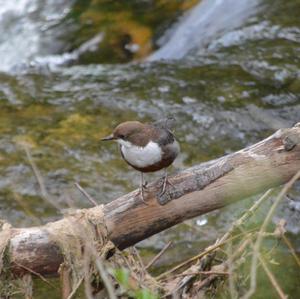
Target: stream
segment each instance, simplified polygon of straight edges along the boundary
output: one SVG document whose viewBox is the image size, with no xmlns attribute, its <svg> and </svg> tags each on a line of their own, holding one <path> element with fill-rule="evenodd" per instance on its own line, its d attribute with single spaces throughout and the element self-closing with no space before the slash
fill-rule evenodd
<svg viewBox="0 0 300 299">
<path fill-rule="evenodd" d="M 70 207 L 82 208 L 91 207 L 89 203 L 73 184 L 77 182 L 99 203 L 106 203 L 138 187 L 140 174 L 128 167 L 122 160 L 115 144 L 100 144 L 100 138 L 107 135 L 120 122 L 128 120 L 154 121 L 171 115 L 176 119 L 175 132 L 181 145 L 181 154 L 170 169 L 170 173 L 232 152 L 261 140 L 280 128 L 289 127 L 300 121 L 300 3 L 296 0 L 255 0 L 204 0 L 191 8 L 168 14 L 169 18 L 160 23 L 155 18 L 139 24 L 139 14 L 158 12 L 148 3 L 156 1 L 133 1 L 127 30 L 132 33 L 131 38 L 117 35 L 118 43 L 113 32 L 105 31 L 102 23 L 97 33 L 90 33 L 88 7 L 80 1 L 62 0 L 0 0 L 0 217 L 19 227 L 38 225 L 61 218 L 61 211 Z M 139 243 L 138 247 L 146 258 L 162 249 L 171 239 L 175 245 L 157 262 L 157 271 L 173 265 L 212 244 L 253 202 L 252 198 L 186 222 Z M 273 222 L 285 217 L 287 223 L 288 237 L 299 254 L 300 248 L 300 184 L 296 184 L 276 213 Z M 290 256 L 286 247 L 281 243 L 275 262 L 288 264 L 288 276 L 282 266 L 274 270 L 289 298 L 300 298 L 299 269 Z M 55 209 L 42 195 L 41 186 L 32 168 L 32 162 L 36 165 L 47 198 L 59 205 L 60 210 Z M 102 19 L 111 17 L 112 8 L 121 22 L 117 8 L 104 4 L 97 9 L 103 12 Z M 252 221 L 261 222 L 272 203 L 268 201 Z M 113 60 L 108 60 L 108 46 L 121 44 L 126 51 L 113 50 Z M 151 50 L 139 36 L 153 33 Z M 261 298 L 271 298 L 271 291 L 262 287 Z M 161 173 L 147 175 L 148 181 L 160 177 Z M 156 18 L 165 19 L 164 13 Z"/>
</svg>

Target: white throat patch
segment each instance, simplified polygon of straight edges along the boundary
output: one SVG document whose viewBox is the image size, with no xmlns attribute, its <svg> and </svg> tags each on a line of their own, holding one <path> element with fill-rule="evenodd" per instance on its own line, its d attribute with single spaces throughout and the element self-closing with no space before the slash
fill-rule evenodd
<svg viewBox="0 0 300 299">
<path fill-rule="evenodd" d="M 129 163 L 139 168 L 143 168 L 154 164 L 160 161 L 162 157 L 162 153 L 161 149 L 158 144 L 152 141 L 151 141 L 144 147 L 134 145 L 128 141 L 123 140 L 118 138 L 117 142 L 121 145 L 121 150 L 124 157 Z"/>
</svg>

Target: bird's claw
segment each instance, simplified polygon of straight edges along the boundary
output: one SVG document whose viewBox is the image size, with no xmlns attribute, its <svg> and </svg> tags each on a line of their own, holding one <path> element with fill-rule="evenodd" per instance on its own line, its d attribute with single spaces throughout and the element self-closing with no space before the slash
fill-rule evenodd
<svg viewBox="0 0 300 299">
<path fill-rule="evenodd" d="M 158 196 L 162 196 L 167 190 L 167 185 L 169 185 L 173 187 L 175 186 L 169 181 L 169 180 L 167 176 L 165 176 L 164 179 L 162 187 L 162 189 L 159 193 Z"/>
<path fill-rule="evenodd" d="M 140 188 L 141 199 L 144 204 L 148 205 L 146 201 L 145 200 L 144 189 L 145 187 L 143 183 Z"/>
</svg>

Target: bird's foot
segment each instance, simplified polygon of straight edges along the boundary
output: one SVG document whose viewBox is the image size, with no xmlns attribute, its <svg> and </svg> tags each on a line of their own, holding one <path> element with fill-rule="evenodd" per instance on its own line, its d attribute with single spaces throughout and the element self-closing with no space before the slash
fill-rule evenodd
<svg viewBox="0 0 300 299">
<path fill-rule="evenodd" d="M 148 205 L 146 201 L 145 200 L 145 190 L 144 189 L 148 187 L 144 186 L 144 184 L 142 184 L 140 188 L 141 199 L 144 204 Z M 146 184 L 147 186 L 147 183 Z"/>
<path fill-rule="evenodd" d="M 163 179 L 163 183 L 162 188 L 158 195 L 158 196 L 162 196 L 167 190 L 167 185 L 169 185 L 173 187 L 175 186 L 169 181 L 167 174 Z"/>
<path fill-rule="evenodd" d="M 148 205 L 145 200 L 145 189 L 147 189 L 147 184 L 148 184 L 146 180 L 144 183 L 143 172 L 141 172 L 141 176 L 140 187 L 141 200 L 142 200 L 144 204 Z"/>
</svg>

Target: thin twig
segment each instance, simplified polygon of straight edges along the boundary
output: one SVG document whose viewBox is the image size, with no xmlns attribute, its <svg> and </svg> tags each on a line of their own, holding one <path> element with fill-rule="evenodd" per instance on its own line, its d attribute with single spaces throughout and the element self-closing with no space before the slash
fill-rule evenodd
<svg viewBox="0 0 300 299">
<path fill-rule="evenodd" d="M 161 280 L 161 279 L 187 265 L 201 258 L 207 254 L 213 251 L 224 244 L 226 243 L 219 243 L 214 245 L 213 245 L 208 248 L 203 252 L 202 252 L 197 255 L 192 257 L 169 270 L 161 274 L 157 277 L 157 280 Z"/>
<path fill-rule="evenodd" d="M 170 242 L 168 242 L 156 256 L 147 264 L 145 268 L 146 270 L 150 268 L 165 252 L 170 246 L 171 246 L 172 242 L 171 240 Z"/>
<path fill-rule="evenodd" d="M 194 272 L 190 272 L 178 274 L 174 275 L 175 279 L 177 277 L 183 277 L 191 275 L 197 275 L 201 274 L 206 275 L 229 275 L 230 273 L 225 271 L 221 272 L 223 271 L 198 271 Z"/>
<path fill-rule="evenodd" d="M 95 206 L 98 206 L 98 203 L 83 189 L 84 188 L 80 186 L 79 183 L 75 182 L 74 184 L 83 195 Z"/>
<path fill-rule="evenodd" d="M 228 275 L 228 279 L 229 293 L 231 298 L 237 298 L 237 292 L 234 281 L 234 275 L 233 277 L 234 271 L 234 260 L 233 253 L 232 242 L 229 242 L 227 250 L 229 251 L 227 252 L 228 258 L 226 265 L 227 264 L 229 276 Z"/>
<path fill-rule="evenodd" d="M 273 189 L 269 189 L 254 203 L 252 207 L 245 212 L 240 218 L 233 223 L 229 230 L 225 233 L 221 239 L 219 239 L 219 242 L 222 242 L 227 239 L 232 232 L 238 227 L 239 228 L 247 219 L 251 217 L 258 208 L 265 200 L 272 193 Z"/>
<path fill-rule="evenodd" d="M 50 286 L 56 289 L 57 291 L 58 289 L 55 285 L 51 283 L 44 277 L 39 273 L 38 273 L 31 269 L 25 266 L 20 264 L 15 261 L 13 261 L 13 263 L 29 272 L 37 276 L 38 277 Z"/>
<path fill-rule="evenodd" d="M 276 280 L 276 279 L 272 273 L 269 269 L 267 265 L 264 260 L 260 254 L 258 254 L 258 258 L 271 283 L 277 292 L 280 298 L 283 299 L 287 299 L 288 297 L 286 296 Z"/>
<path fill-rule="evenodd" d="M 37 181 L 40 188 L 41 194 L 43 199 L 49 203 L 49 204 L 55 208 L 55 209 L 60 210 L 60 208 L 58 204 L 54 201 L 52 200 L 47 191 L 41 174 L 33 159 L 28 147 L 25 144 L 24 146 L 24 150 L 25 150 L 28 161 L 32 169 Z"/>
<path fill-rule="evenodd" d="M 115 296 L 114 288 L 111 281 L 110 280 L 107 274 L 102 262 L 99 257 L 96 257 L 95 262 L 96 265 L 99 271 L 99 273 L 107 291 L 108 295 L 110 299 L 117 299 L 116 294 Z"/>
<path fill-rule="evenodd" d="M 200 289 L 201 290 L 204 287 L 211 284 L 217 277 L 218 279 L 218 275 L 214 275 L 215 274 L 208 276 L 208 277 L 201 281 L 199 285 L 198 284 L 197 288 L 198 293 Z"/>
<path fill-rule="evenodd" d="M 72 293 L 71 278 L 71 269 L 65 264 L 67 263 L 62 263 L 59 268 L 58 272 L 60 275 L 61 293 L 61 295 L 62 299 L 68 299 L 70 294 Z"/>
<path fill-rule="evenodd" d="M 106 270 L 102 261 L 98 255 L 97 252 L 96 248 L 92 245 L 90 243 L 86 242 L 86 244 L 85 248 L 88 249 L 91 254 L 94 258 L 95 260 L 95 264 L 99 272 L 99 274 L 106 289 L 108 294 L 108 297 L 111 299 L 117 299 L 112 282 Z"/>
<path fill-rule="evenodd" d="M 235 251 L 232 256 L 232 260 L 234 260 L 245 251 L 246 247 L 248 246 L 251 241 L 251 236 L 252 235 L 248 234 L 248 237 L 245 238 L 240 244 L 241 244 Z"/>
<path fill-rule="evenodd" d="M 163 273 L 156 277 L 159 280 L 168 275 L 191 263 L 196 260 L 200 259 L 201 258 L 209 253 L 213 252 L 215 250 L 230 241 L 238 238 L 242 235 L 244 235 L 244 233 L 242 233 L 237 235 L 236 235 L 228 239 L 223 242 L 218 242 L 211 246 L 205 249 L 206 250 L 202 252 L 197 255 L 192 257 L 176 266 L 169 270 Z"/>
<path fill-rule="evenodd" d="M 41 220 L 32 213 L 28 206 L 27 202 L 22 200 L 22 199 L 18 193 L 14 192 L 13 193 L 13 197 L 18 204 L 20 205 L 23 210 L 27 215 L 28 216 L 32 219 L 36 226 L 37 225 L 41 225 Z"/>
<path fill-rule="evenodd" d="M 67 299 L 71 299 L 75 294 L 80 286 L 84 278 L 83 276 L 81 279 L 79 279 L 76 285 L 73 289 L 71 293 L 70 294 Z"/>
<path fill-rule="evenodd" d="M 252 239 L 254 238 L 247 238 L 245 242 L 247 241 L 247 245 L 249 244 L 251 247 L 253 252 L 254 244 Z M 242 285 L 246 285 L 246 282 L 249 280 L 250 274 L 247 274 L 243 280 L 240 284 Z M 278 245 L 274 245 L 268 252 L 267 254 L 271 256 L 272 253 Z M 276 238 L 278 238 L 277 232 L 275 235 L 275 233 L 271 233 L 273 237 L 274 238 L 276 234 Z M 260 262 L 258 262 L 257 269 L 260 265 Z M 248 252 L 247 254 L 249 257 L 250 252 Z M 243 231 L 242 227 L 241 230 Z"/>
<path fill-rule="evenodd" d="M 145 268 L 146 269 L 140 254 L 136 247 L 134 246 L 131 248 L 133 249 L 133 253 L 135 254 L 137 258 L 141 268 L 142 268 L 143 272 L 145 272 Z"/>
<path fill-rule="evenodd" d="M 95 297 L 93 297 L 90 278 L 91 278 L 90 272 L 91 258 L 90 253 L 87 251 L 89 250 L 84 250 L 84 258 L 83 262 L 84 272 L 84 287 L 85 295 L 87 299 L 92 299 Z"/>
<path fill-rule="evenodd" d="M 282 233 L 282 237 L 284 241 L 289 249 L 291 253 L 299 267 L 300 267 L 300 260 L 296 253 L 296 252 L 288 238 L 283 234 Z"/>
<path fill-rule="evenodd" d="M 249 299 L 254 293 L 256 289 L 256 277 L 257 265 L 259 254 L 260 247 L 264 237 L 263 233 L 265 232 L 267 226 L 271 220 L 274 213 L 278 205 L 284 196 L 297 180 L 299 179 L 300 175 L 300 169 L 292 178 L 288 183 L 286 183 L 284 187 L 278 195 L 270 209 L 263 223 L 259 232 L 258 231 L 258 236 L 254 245 L 253 250 L 252 260 L 251 264 L 250 287 L 248 291 L 243 297 L 243 299 Z"/>
<path fill-rule="evenodd" d="M 32 275 L 28 273 L 27 272 L 21 279 L 22 286 L 21 287 L 24 294 L 24 298 L 27 299 L 33 299 L 33 284 Z"/>
<path fill-rule="evenodd" d="M 140 256 L 139 252 L 135 246 L 132 247 L 133 251 L 133 252 L 137 259 L 139 263 L 139 266 L 142 271 L 140 272 L 139 281 L 143 281 L 144 279 L 144 277 L 146 273 L 146 269 L 141 257 L 141 254 Z"/>
</svg>

